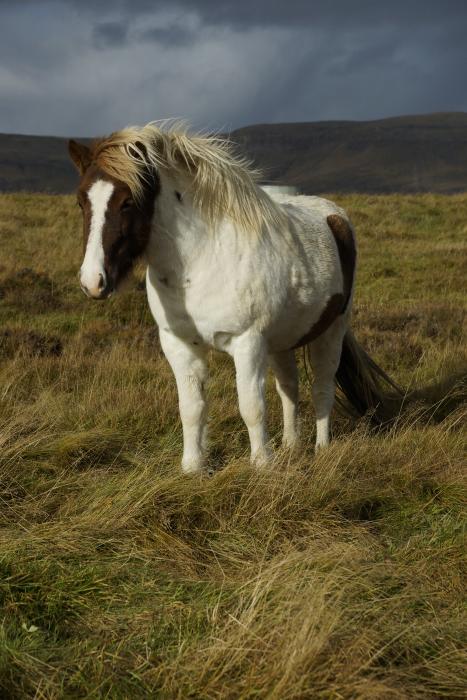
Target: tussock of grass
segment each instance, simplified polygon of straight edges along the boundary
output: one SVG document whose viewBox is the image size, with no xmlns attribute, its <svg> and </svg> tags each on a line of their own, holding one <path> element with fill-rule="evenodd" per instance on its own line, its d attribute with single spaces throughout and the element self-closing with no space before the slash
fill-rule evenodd
<svg viewBox="0 0 467 700">
<path fill-rule="evenodd" d="M 247 435 L 238 416 L 231 363 L 224 356 L 212 356 L 210 457 L 215 477 L 188 479 L 179 473 L 181 438 L 174 382 L 160 350 L 141 287 L 103 304 L 92 304 L 79 294 L 75 277 L 80 258 L 79 227 L 71 198 L 21 195 L 1 197 L 0 234 L 5 244 L 0 277 L 2 330 L 0 340 L 0 695 L 10 698 L 106 697 L 243 698 L 462 698 L 465 693 L 465 616 L 463 604 L 465 477 L 463 302 L 460 293 L 465 197 L 346 197 L 343 201 L 355 219 L 362 248 L 354 327 L 358 338 L 408 391 L 404 409 L 389 432 L 373 433 L 364 419 L 356 423 L 336 415 L 332 447 L 313 457 L 313 412 L 305 381 L 302 386 L 303 444 L 297 454 L 278 453 L 269 471 L 253 471 L 247 463 Z M 270 427 L 278 445 L 281 409 L 269 383 Z M 35 306 L 46 287 L 54 302 Z M 51 352 L 51 338 L 60 342 L 60 352 Z"/>
</svg>

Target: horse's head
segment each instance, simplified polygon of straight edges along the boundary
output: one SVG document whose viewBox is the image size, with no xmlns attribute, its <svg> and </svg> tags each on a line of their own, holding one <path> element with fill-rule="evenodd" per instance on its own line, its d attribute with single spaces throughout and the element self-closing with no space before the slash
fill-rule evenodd
<svg viewBox="0 0 467 700">
<path fill-rule="evenodd" d="M 95 158 L 93 150 L 72 140 L 69 143 L 69 153 L 80 174 L 80 181 L 77 194 L 78 203 L 83 214 L 84 258 L 80 271 L 80 286 L 86 294 L 95 299 L 105 299 L 115 290 L 131 269 L 136 259 L 144 252 L 149 239 L 155 199 L 158 189 L 158 180 L 154 173 L 143 182 L 142 195 L 136 200 L 132 195 L 132 191 L 127 183 L 108 174 Z"/>
</svg>

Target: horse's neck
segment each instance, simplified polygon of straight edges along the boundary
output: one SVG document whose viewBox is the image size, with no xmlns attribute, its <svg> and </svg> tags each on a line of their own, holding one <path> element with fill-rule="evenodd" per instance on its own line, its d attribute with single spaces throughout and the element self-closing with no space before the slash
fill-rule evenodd
<svg viewBox="0 0 467 700">
<path fill-rule="evenodd" d="M 194 270 L 210 270 L 214 259 L 228 270 L 235 272 L 236 266 L 240 258 L 245 262 L 249 256 L 255 258 L 259 255 L 259 243 L 255 238 L 241 237 L 237 229 L 237 225 L 227 218 L 215 224 L 215 231 L 205 219 L 199 208 L 194 206 L 187 184 L 164 177 L 161 183 L 161 190 L 156 200 L 153 218 L 152 231 L 146 254 L 147 263 L 153 268 L 160 279 L 169 279 L 176 286 Z M 275 251 L 283 246 L 283 233 L 278 239 L 274 231 L 270 229 L 267 240 L 275 239 Z"/>
<path fill-rule="evenodd" d="M 152 231 L 147 251 L 148 264 L 157 269 L 169 267 L 174 273 L 183 273 L 189 267 L 192 260 L 196 259 L 197 255 L 202 248 L 208 232 L 207 226 L 197 210 L 193 207 L 190 195 L 185 192 L 180 184 L 167 180 L 162 183 L 161 191 L 156 201 L 153 218 Z"/>
</svg>

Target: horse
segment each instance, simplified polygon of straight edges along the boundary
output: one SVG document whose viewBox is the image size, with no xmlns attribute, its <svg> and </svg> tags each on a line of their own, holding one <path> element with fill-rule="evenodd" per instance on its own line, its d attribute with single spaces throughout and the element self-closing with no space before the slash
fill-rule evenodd
<svg viewBox="0 0 467 700">
<path fill-rule="evenodd" d="M 150 309 L 159 329 L 160 345 L 175 375 L 183 433 L 182 470 L 187 473 L 201 472 L 206 466 L 206 406 L 207 352 L 211 347 L 229 354 L 234 361 L 240 414 L 248 430 L 252 464 L 261 468 L 270 461 L 271 451 L 266 427 L 265 376 L 270 365 L 282 404 L 283 424 L 282 446 L 286 449 L 296 448 L 299 438 L 297 349 L 302 347 L 313 372 L 312 396 L 316 415 L 316 451 L 329 445 L 330 419 L 337 385 L 350 406 L 361 416 L 369 411 L 374 419 L 383 422 L 387 405 L 385 383 L 398 387 L 371 359 L 354 338 L 350 326 L 357 254 L 355 232 L 347 213 L 334 202 L 316 196 L 271 196 L 259 187 L 259 175 L 245 158 L 237 154 L 229 141 L 216 135 L 194 134 L 179 125 L 152 124 L 125 128 L 88 146 L 69 140 L 69 153 L 81 176 L 76 198 L 82 210 L 85 254 L 79 273 L 81 289 L 92 299 L 105 299 L 118 290 L 138 258 L 146 259 L 146 288 Z"/>
</svg>

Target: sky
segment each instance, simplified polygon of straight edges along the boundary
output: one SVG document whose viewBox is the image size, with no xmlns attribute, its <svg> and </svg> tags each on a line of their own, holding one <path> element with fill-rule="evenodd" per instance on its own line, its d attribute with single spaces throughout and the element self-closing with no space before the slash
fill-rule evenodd
<svg viewBox="0 0 467 700">
<path fill-rule="evenodd" d="M 338 119 L 366 120 L 395 115 L 467 110 L 467 0 L 242 0 L 0 0 L 0 132 L 69 136 L 99 136 L 127 125 L 167 118 L 182 118 L 196 128 L 229 131 L 247 124 Z"/>
</svg>

